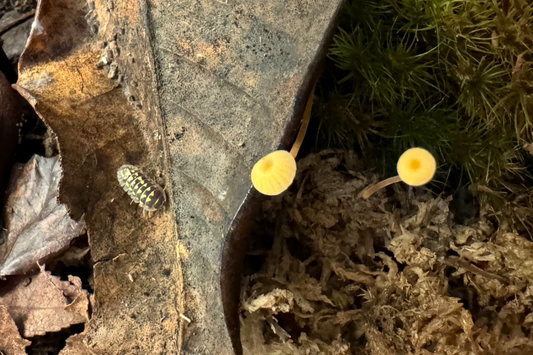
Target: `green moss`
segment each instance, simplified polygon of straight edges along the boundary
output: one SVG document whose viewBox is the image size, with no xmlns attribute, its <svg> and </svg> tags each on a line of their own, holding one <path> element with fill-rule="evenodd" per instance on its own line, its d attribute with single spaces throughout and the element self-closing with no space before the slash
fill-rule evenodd
<svg viewBox="0 0 533 355">
<path fill-rule="evenodd" d="M 319 88 L 322 94 L 315 107 L 315 114 L 320 118 L 319 141 L 320 145 L 359 149 L 368 160 L 382 160 L 385 174 L 393 170 L 397 158 L 405 150 L 414 146 L 422 146 L 434 153 L 439 161 L 439 179 L 446 185 L 450 171 L 463 171 L 475 187 L 481 190 L 481 200 L 497 208 L 520 196 L 533 196 L 525 186 L 533 186 L 533 179 L 526 169 L 526 155 L 521 146 L 533 138 L 533 6 L 519 0 L 352 0 L 330 50 L 329 57 L 337 67 L 321 81 Z M 533 208 L 531 199 L 521 198 L 514 208 Z M 508 215 L 512 224 L 517 221 L 510 207 Z"/>
</svg>

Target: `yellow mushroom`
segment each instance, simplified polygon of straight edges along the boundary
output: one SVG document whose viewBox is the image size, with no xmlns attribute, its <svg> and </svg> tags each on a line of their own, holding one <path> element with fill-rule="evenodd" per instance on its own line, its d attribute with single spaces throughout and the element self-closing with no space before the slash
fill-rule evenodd
<svg viewBox="0 0 533 355">
<path fill-rule="evenodd" d="M 428 151 L 422 148 L 411 148 L 403 153 L 398 160 L 397 167 L 398 174 L 402 181 L 411 186 L 419 186 L 424 185 L 431 181 L 436 171 L 436 161 L 433 155 Z"/>
<path fill-rule="evenodd" d="M 366 189 L 362 193 L 362 197 L 366 199 L 379 190 L 391 184 L 402 181 L 411 186 L 421 186 L 426 184 L 432 180 L 436 170 L 436 161 L 433 155 L 428 151 L 422 148 L 411 148 L 403 153 L 398 160 L 397 166 L 398 176 L 392 177 L 384 180 Z"/>
<path fill-rule="evenodd" d="M 254 186 L 260 193 L 271 196 L 278 195 L 285 191 L 292 183 L 295 177 L 297 167 L 295 159 L 301 146 L 307 130 L 311 116 L 312 106 L 314 98 L 315 83 L 305 109 L 299 132 L 290 152 L 284 150 L 280 150 L 270 153 L 257 162 L 254 166 L 251 173 L 251 179 Z"/>
<path fill-rule="evenodd" d="M 288 152 L 284 150 L 278 150 L 267 155 L 258 161 L 254 166 L 251 173 L 251 179 L 254 186 L 260 193 L 271 196 L 278 195 L 285 191 L 292 183 L 295 177 L 297 168 L 295 158 Z"/>
</svg>

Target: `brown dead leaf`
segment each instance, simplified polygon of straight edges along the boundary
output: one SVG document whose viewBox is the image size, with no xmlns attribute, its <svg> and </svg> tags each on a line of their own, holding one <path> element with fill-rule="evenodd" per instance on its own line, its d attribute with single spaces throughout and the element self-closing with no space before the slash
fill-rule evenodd
<svg viewBox="0 0 533 355">
<path fill-rule="evenodd" d="M 83 218 L 78 222 L 72 220 L 69 216 L 65 205 L 59 203 L 57 199 L 62 170 L 58 157 L 47 158 L 38 156 L 34 156 L 22 169 L 19 178 L 12 182 L 11 193 L 6 204 L 7 210 L 6 216 L 7 242 L 0 247 L 0 259 L 3 263 L 0 267 L 0 275 L 10 275 L 21 274 L 35 268 L 37 262 L 44 262 L 68 248 L 72 240 L 81 234 L 85 227 Z"/>
<path fill-rule="evenodd" d="M 86 332 L 84 331 L 83 333 L 77 334 L 71 336 L 66 340 L 66 344 L 59 354 L 60 355 L 89 355 L 92 353 L 88 349 L 84 343 Z"/>
<path fill-rule="evenodd" d="M 36 335 L 43 335 L 48 332 L 55 332 L 74 324 L 86 323 L 89 319 L 88 311 L 89 307 L 88 293 L 81 288 L 81 279 L 69 275 L 69 281 L 62 281 L 57 277 L 46 271 L 43 266 L 37 275 L 19 279 L 14 287 L 4 287 L 9 290 L 0 296 L 0 303 L 6 306 L 19 328 L 24 330 L 23 337 L 32 337 Z"/>
<path fill-rule="evenodd" d="M 25 348 L 31 344 L 31 342 L 21 337 L 14 321 L 7 309 L 6 306 L 0 304 L 0 353 L 8 355 L 26 355 Z"/>
</svg>

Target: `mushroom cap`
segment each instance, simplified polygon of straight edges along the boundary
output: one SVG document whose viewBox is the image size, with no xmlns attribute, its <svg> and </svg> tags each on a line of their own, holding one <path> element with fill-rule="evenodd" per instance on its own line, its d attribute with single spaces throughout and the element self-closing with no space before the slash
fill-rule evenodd
<svg viewBox="0 0 533 355">
<path fill-rule="evenodd" d="M 422 148 L 411 148 L 404 152 L 400 157 L 397 164 L 397 168 L 398 174 L 404 183 L 413 186 L 420 186 L 426 184 L 432 180 L 436 170 L 436 161 L 433 155 L 428 151 Z"/>
<path fill-rule="evenodd" d="M 297 168 L 295 159 L 290 153 L 284 150 L 278 150 L 267 155 L 260 159 L 254 166 L 251 173 L 251 179 L 254 186 L 260 193 L 271 196 L 278 195 L 285 191 L 292 183 L 295 177 Z"/>
</svg>

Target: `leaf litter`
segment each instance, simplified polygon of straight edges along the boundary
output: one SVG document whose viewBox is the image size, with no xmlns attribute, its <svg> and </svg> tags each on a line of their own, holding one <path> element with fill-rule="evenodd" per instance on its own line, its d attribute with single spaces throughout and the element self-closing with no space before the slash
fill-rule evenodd
<svg viewBox="0 0 533 355">
<path fill-rule="evenodd" d="M 533 354 L 533 243 L 525 236 L 498 230 L 496 223 L 481 210 L 479 218 L 466 225 L 455 224 L 448 205 L 452 200 L 432 195 L 424 189 L 406 190 L 399 186 L 380 192 L 367 200 L 360 199 L 359 193 L 377 178 L 362 172 L 353 153 L 328 151 L 308 156 L 300 161 L 294 189 L 280 197 L 266 200 L 249 248 L 247 265 L 250 269 L 244 276 L 241 303 L 241 333 L 245 354 L 366 354 L 370 355 L 417 354 L 473 355 L 478 354 Z"/>
<path fill-rule="evenodd" d="M 0 284 L 0 351 L 9 354 L 27 354 L 25 349 L 31 342 L 23 338 L 35 339 L 50 334 L 55 334 L 76 324 L 84 324 L 89 320 L 90 304 L 88 292 L 82 289 L 82 282 L 80 278 L 71 275 L 64 281 L 47 271 L 39 264 L 46 261 L 56 262 L 61 261 L 66 265 L 78 265 L 89 251 L 87 247 L 77 247 L 71 243 L 85 231 L 85 223 L 82 217 L 78 223 L 70 218 L 66 206 L 58 202 L 59 186 L 62 174 L 59 156 L 48 158 L 35 155 L 27 164 L 16 166 L 13 170 L 6 205 L 6 227 L 3 231 L 3 242 L 0 246 L 0 276 L 4 276 Z M 13 276 L 32 273 L 36 268 L 38 273 L 33 273 L 28 276 Z M 68 248 L 68 252 L 58 259 Z"/>
<path fill-rule="evenodd" d="M 89 321 L 89 295 L 82 287 L 82 282 L 78 277 L 69 276 L 67 281 L 63 281 L 58 277 L 53 275 L 42 266 L 39 273 L 33 276 L 11 279 L 4 282 L 0 291 L 0 304 L 5 306 L 25 338 L 29 338 L 51 332 L 56 332 L 75 324 L 81 324 Z"/>
<path fill-rule="evenodd" d="M 66 250 L 74 239 L 85 231 L 85 223 L 82 217 L 78 222 L 71 219 L 65 205 L 58 202 L 59 187 L 62 171 L 59 156 L 48 158 L 35 155 L 26 165 L 15 167 L 12 176 L 12 180 L 6 205 L 6 242 L 0 246 L 0 276 L 9 275 L 20 275 L 36 268 L 37 262 L 44 263 Z"/>
</svg>

